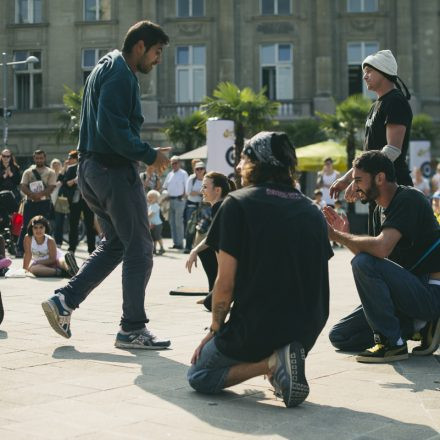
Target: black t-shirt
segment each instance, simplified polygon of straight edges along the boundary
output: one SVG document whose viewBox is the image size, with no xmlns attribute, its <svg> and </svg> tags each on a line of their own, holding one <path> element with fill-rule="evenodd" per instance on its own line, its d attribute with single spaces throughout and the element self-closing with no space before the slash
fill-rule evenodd
<svg viewBox="0 0 440 440">
<path fill-rule="evenodd" d="M 384 146 L 388 144 L 386 136 L 386 125 L 391 124 L 404 125 L 406 128 L 404 140 L 402 146 L 402 152 L 394 163 L 396 172 L 397 182 L 399 184 L 412 186 L 412 182 L 406 160 L 409 145 L 409 141 L 412 118 L 412 110 L 407 100 L 400 90 L 396 89 L 392 90 L 379 98 L 375 101 L 370 110 L 366 121 L 364 145 L 364 150 L 381 150 Z"/>
<path fill-rule="evenodd" d="M 398 230 L 403 235 L 388 258 L 408 270 L 412 268 L 424 253 L 429 249 L 432 244 L 440 238 L 440 226 L 435 217 L 428 200 L 419 190 L 409 187 L 399 186 L 394 197 L 389 205 L 385 210 L 377 205 L 374 215 L 375 236 L 379 235 L 382 230 L 386 228 L 393 228 Z M 440 272 L 440 246 L 438 246 L 425 260 L 412 271 L 418 275 L 428 274 L 434 272 Z"/>
<path fill-rule="evenodd" d="M 207 237 L 207 244 L 214 249 L 223 251 L 233 256 L 238 262 L 231 312 L 228 320 L 215 339 L 217 348 L 226 356 L 247 362 L 256 362 L 268 356 L 275 350 L 295 340 L 301 342 L 307 351 L 311 349 L 328 318 L 329 300 L 328 259 L 333 255 L 328 239 L 326 222 L 321 212 L 313 204 L 311 200 L 292 188 L 284 185 L 266 184 L 244 188 L 229 194 L 218 211 Z"/>
</svg>

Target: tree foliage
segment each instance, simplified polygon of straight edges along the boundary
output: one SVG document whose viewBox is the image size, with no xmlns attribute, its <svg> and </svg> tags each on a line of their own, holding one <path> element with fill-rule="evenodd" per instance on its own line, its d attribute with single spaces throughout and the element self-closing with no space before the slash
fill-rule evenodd
<svg viewBox="0 0 440 440">
<path fill-rule="evenodd" d="M 214 91 L 212 97 L 206 97 L 202 105 L 202 110 L 207 117 L 216 117 L 234 121 L 235 127 L 235 163 L 238 164 L 243 147 L 245 137 L 249 137 L 262 130 L 266 130 L 272 128 L 276 123 L 272 119 L 278 112 L 279 103 L 271 101 L 267 98 L 262 88 L 259 92 L 254 92 L 251 88 L 247 87 L 240 90 L 235 84 L 228 82 L 221 82 Z"/>
<path fill-rule="evenodd" d="M 58 116 L 58 120 L 60 121 L 61 125 L 57 133 L 57 142 L 59 143 L 64 140 L 67 139 L 76 143 L 78 142 L 79 136 L 80 117 L 83 94 L 83 87 L 77 92 L 65 85 L 64 86 L 65 92 L 63 96 L 64 109 Z"/>
<path fill-rule="evenodd" d="M 421 113 L 413 117 L 410 135 L 411 140 L 429 140 L 433 144 L 437 135 L 438 135 L 438 130 L 435 125 L 431 116 L 427 114 Z"/>
<path fill-rule="evenodd" d="M 304 119 L 299 119 L 290 123 L 281 123 L 278 130 L 285 132 L 295 147 L 300 147 L 324 141 L 328 139 L 326 132 L 321 128 L 320 121 L 314 118 L 302 118 Z"/>
<path fill-rule="evenodd" d="M 346 143 L 347 153 L 347 165 L 350 170 L 355 154 L 356 145 L 361 143 L 359 134 L 363 132 L 370 107 L 371 107 L 371 101 L 360 94 L 356 95 L 352 95 L 337 105 L 335 114 L 331 114 L 316 112 L 321 120 L 321 126 L 330 137 Z"/>
<path fill-rule="evenodd" d="M 184 151 L 189 151 L 203 145 L 206 141 L 206 128 L 205 130 L 206 116 L 200 111 L 196 111 L 191 114 L 183 118 L 176 116 L 166 120 L 164 132 L 169 140 L 169 141 L 178 146 L 182 147 Z"/>
</svg>

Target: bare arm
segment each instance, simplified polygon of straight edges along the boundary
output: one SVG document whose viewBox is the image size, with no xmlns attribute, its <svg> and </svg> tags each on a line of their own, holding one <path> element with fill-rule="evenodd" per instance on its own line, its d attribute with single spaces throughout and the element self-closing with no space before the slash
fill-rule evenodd
<svg viewBox="0 0 440 440">
<path fill-rule="evenodd" d="M 386 134 L 387 142 L 390 146 L 391 145 L 400 149 L 402 148 L 405 135 L 406 131 L 406 127 L 403 125 L 391 124 L 387 124 L 386 127 Z"/>
<path fill-rule="evenodd" d="M 31 238 L 27 234 L 24 238 L 23 245 L 24 250 L 23 263 L 23 269 L 28 270 L 29 270 L 30 263 L 32 258 L 31 243 Z"/>
</svg>

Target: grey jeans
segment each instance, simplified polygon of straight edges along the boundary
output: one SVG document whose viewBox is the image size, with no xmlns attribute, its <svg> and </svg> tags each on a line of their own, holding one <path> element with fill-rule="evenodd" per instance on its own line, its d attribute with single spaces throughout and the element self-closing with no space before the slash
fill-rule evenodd
<svg viewBox="0 0 440 440">
<path fill-rule="evenodd" d="M 72 278 L 66 286 L 56 291 L 65 295 L 66 304 L 73 309 L 77 308 L 93 289 L 99 285 L 116 267 L 122 261 L 123 312 L 120 324 L 125 332 L 143 328 L 148 321 L 144 308 L 145 290 L 153 267 L 152 250 L 153 246 L 148 224 L 146 199 L 139 175 L 134 164 L 129 164 L 116 168 L 107 167 L 89 158 L 80 161 L 78 169 L 78 185 L 86 202 L 96 215 L 105 235 L 105 239 L 85 262 L 76 276 Z"/>
</svg>

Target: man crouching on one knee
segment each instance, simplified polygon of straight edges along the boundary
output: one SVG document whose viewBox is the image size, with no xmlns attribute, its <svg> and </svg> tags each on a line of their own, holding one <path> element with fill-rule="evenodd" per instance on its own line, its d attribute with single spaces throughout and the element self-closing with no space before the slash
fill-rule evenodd
<svg viewBox="0 0 440 440">
<path fill-rule="evenodd" d="M 429 355 L 439 347 L 440 338 L 440 228 L 427 199 L 418 189 L 397 185 L 393 163 L 380 151 L 370 151 L 363 154 L 353 162 L 353 177 L 355 188 L 363 203 L 375 201 L 377 205 L 373 220 L 375 237 L 350 235 L 347 219 L 339 216 L 330 208 L 325 208 L 324 213 L 328 223 L 330 240 L 336 241 L 349 248 L 355 255 L 351 263 L 355 282 L 362 306 L 334 326 L 330 334 L 332 344 L 342 349 L 344 344 L 350 345 L 349 339 L 362 344 L 374 335 L 374 346 L 363 351 L 356 357 L 357 361 L 375 363 L 394 361 L 408 358 L 407 340 L 419 333 L 422 345 L 413 349 L 413 355 Z"/>
<path fill-rule="evenodd" d="M 332 253 L 328 239 L 325 219 L 311 201 L 294 188 L 293 174 L 296 161 L 295 150 L 284 133 L 260 132 L 246 143 L 238 168 L 244 188 L 233 192 L 227 196 L 214 219 L 207 237 L 207 244 L 218 252 L 218 274 L 213 291 L 212 320 L 209 331 L 195 351 L 188 374 L 189 383 L 196 391 L 204 393 L 219 393 L 223 389 L 260 375 L 268 375 L 277 395 L 282 397 L 286 407 L 293 407 L 304 401 L 310 391 L 305 374 L 305 357 L 314 344 L 328 317 L 329 286 L 328 275 L 328 260 Z"/>
</svg>

